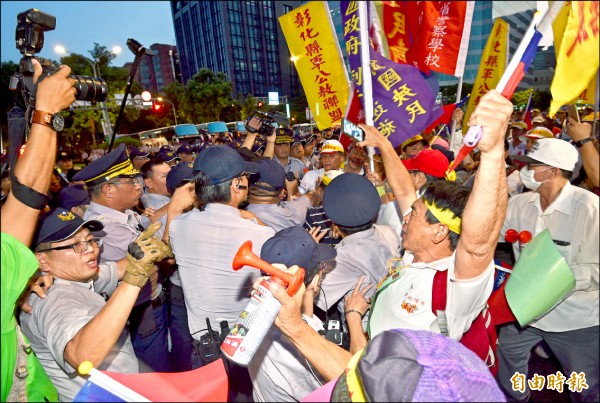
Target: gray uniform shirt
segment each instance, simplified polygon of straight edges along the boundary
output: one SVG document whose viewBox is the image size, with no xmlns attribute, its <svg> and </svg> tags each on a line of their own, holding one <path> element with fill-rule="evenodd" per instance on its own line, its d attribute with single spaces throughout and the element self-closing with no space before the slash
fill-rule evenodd
<svg viewBox="0 0 600 403">
<path fill-rule="evenodd" d="M 100 252 L 100 258 L 101 262 L 116 261 L 126 257 L 128 245 L 136 239 L 144 229 L 141 223 L 140 216 L 133 211 L 128 209 L 123 213 L 112 208 L 93 202 L 91 202 L 89 207 L 84 214 L 84 220 L 96 219 L 102 222 L 104 226 L 103 230 L 94 233 L 94 235 L 103 239 L 103 245 Z M 154 289 L 152 287 L 153 282 L 149 281 L 141 290 L 136 303 L 138 305 L 149 300 L 155 299 L 160 293 L 162 289 L 162 285 L 160 282 L 156 283 Z"/>
<path fill-rule="evenodd" d="M 66 346 L 85 325 L 92 320 L 105 305 L 105 300 L 99 293 L 105 292 L 111 294 L 116 289 L 118 278 L 116 263 L 100 264 L 99 277 L 95 282 L 83 283 L 55 278 L 54 283 L 46 292 L 46 298 L 42 299 L 32 292 L 28 301 L 34 310 L 32 314 L 21 313 L 20 318 L 23 333 L 27 336 L 36 355 L 57 389 L 60 401 L 72 401 L 86 380 L 65 360 L 64 353 Z M 139 373 L 139 365 L 128 332 L 125 327 L 113 348 L 97 369 L 126 373 Z"/>
<path fill-rule="evenodd" d="M 278 158 L 275 157 L 271 158 L 284 167 L 285 172 L 293 172 L 298 179 L 302 179 L 305 173 L 306 167 L 305 163 L 298 159 L 288 156 L 288 161 L 286 165 L 281 164 Z"/>
<path fill-rule="evenodd" d="M 259 225 L 253 220 L 243 219 L 238 209 L 223 204 L 209 203 L 202 212 L 196 208 L 175 218 L 171 223 L 169 234 L 171 243 L 181 278 L 188 315 L 189 328 L 194 338 L 200 339 L 206 326 L 206 318 L 210 318 L 212 329 L 218 329 L 220 321 L 227 320 L 232 327 L 249 300 L 253 283 L 261 275 L 259 270 L 245 266 L 236 272 L 232 268 L 232 262 L 240 246 L 247 240 L 252 240 L 252 251 L 258 255 L 264 242 L 276 233 L 271 227 Z"/>
<path fill-rule="evenodd" d="M 312 205 L 309 197 L 300 197 L 291 201 L 283 201 L 277 204 L 249 204 L 247 210 L 255 214 L 261 220 L 276 231 L 279 231 L 290 226 L 301 225 L 304 223 L 307 211 Z"/>
<path fill-rule="evenodd" d="M 366 293 L 368 299 L 374 292 L 376 286 L 388 272 L 388 260 L 400 257 L 399 252 L 400 242 L 398 236 L 392 228 L 384 225 L 373 225 L 373 228 L 347 236 L 336 246 L 337 255 L 331 270 L 326 269 L 321 286 L 322 292 L 315 298 L 315 304 L 325 311 L 342 299 L 338 307 L 344 319 L 344 306 L 343 297 L 354 288 L 361 275 L 366 275 L 362 287 L 372 283 L 374 287 Z M 366 314 L 362 323 L 366 323 L 368 316 Z"/>
</svg>

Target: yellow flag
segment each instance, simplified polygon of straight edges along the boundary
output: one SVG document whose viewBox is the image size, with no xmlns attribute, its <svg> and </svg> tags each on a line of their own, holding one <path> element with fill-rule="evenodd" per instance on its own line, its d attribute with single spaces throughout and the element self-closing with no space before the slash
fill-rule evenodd
<svg viewBox="0 0 600 403">
<path fill-rule="evenodd" d="M 552 117 L 561 106 L 576 101 L 586 90 L 597 73 L 600 59 L 598 50 L 599 46 L 599 1 L 572 1 L 570 11 L 558 53 L 556 71 L 550 88 L 552 97 L 549 113 Z"/>
<path fill-rule="evenodd" d="M 306 95 L 310 107 L 318 128 L 322 130 L 331 127 L 343 117 L 349 95 L 349 87 L 348 76 L 326 2 L 322 1 L 311 1 L 279 17 L 279 21 Z"/>
<path fill-rule="evenodd" d="M 463 122 L 463 133 L 467 132 L 469 127 L 468 124 L 469 117 L 475 107 L 479 102 L 481 97 L 492 89 L 495 89 L 507 65 L 508 53 L 509 24 L 497 17 L 483 52 L 476 80 L 475 80 Z"/>
</svg>

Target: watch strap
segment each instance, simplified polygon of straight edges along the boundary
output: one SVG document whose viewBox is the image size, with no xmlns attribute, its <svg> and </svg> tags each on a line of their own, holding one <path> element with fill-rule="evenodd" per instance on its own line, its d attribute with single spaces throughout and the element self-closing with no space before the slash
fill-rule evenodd
<svg viewBox="0 0 600 403">
<path fill-rule="evenodd" d="M 585 144 L 592 141 L 592 138 L 590 137 L 577 141 L 575 141 L 574 144 L 576 147 L 580 148 Z"/>
<path fill-rule="evenodd" d="M 31 121 L 32 125 L 34 123 L 42 125 L 50 128 L 54 130 L 55 130 L 52 124 L 52 119 L 53 115 L 52 113 L 38 110 L 35 110 L 32 116 Z"/>
</svg>

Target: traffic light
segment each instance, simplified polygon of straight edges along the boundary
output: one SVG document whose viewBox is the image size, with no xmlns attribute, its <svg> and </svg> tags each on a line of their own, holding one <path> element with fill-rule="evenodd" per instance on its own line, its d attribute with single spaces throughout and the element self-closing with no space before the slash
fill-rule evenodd
<svg viewBox="0 0 600 403">
<path fill-rule="evenodd" d="M 263 101 L 262 100 L 258 100 L 257 103 L 257 108 L 260 108 L 258 109 L 262 108 L 263 104 Z"/>
<path fill-rule="evenodd" d="M 156 99 L 152 101 L 152 111 L 156 113 L 160 113 L 163 109 L 163 107 L 162 100 L 158 99 Z"/>
</svg>

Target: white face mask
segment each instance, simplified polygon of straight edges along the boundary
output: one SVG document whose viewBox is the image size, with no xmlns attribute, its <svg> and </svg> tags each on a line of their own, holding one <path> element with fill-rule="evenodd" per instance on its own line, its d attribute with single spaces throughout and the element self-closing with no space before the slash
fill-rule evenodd
<svg viewBox="0 0 600 403">
<path fill-rule="evenodd" d="M 537 171 L 529 170 L 525 165 L 520 172 L 520 176 L 522 183 L 523 181 L 524 186 L 532 190 L 532 191 L 536 191 L 543 183 L 547 181 L 539 182 L 535 180 L 534 176 Z M 537 172 L 543 172 L 553 168 L 551 167 Z"/>
</svg>

